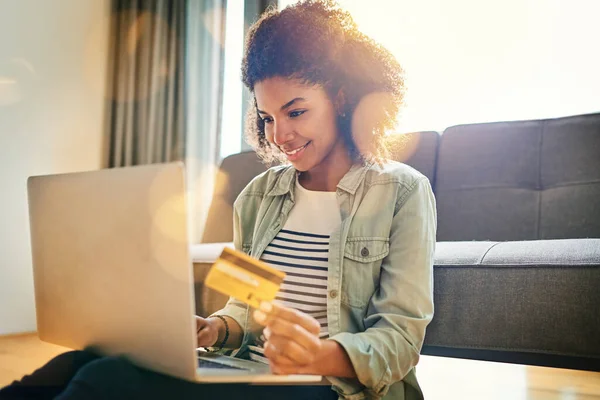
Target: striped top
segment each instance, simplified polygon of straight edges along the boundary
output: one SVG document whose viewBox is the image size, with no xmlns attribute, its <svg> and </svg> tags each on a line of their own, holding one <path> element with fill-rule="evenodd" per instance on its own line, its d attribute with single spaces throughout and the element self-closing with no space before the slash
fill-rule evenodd
<svg viewBox="0 0 600 400">
<path fill-rule="evenodd" d="M 282 305 L 302 311 L 314 317 L 321 325 L 320 338 L 328 338 L 327 307 L 327 279 L 329 238 L 331 233 L 339 227 L 341 220 L 335 192 L 320 192 L 305 190 L 296 180 L 295 203 L 283 228 L 263 252 L 261 260 L 287 274 L 276 299 Z M 250 358 L 255 361 L 268 362 L 263 353 L 264 336 L 261 335 L 255 343 L 249 346 Z"/>
</svg>

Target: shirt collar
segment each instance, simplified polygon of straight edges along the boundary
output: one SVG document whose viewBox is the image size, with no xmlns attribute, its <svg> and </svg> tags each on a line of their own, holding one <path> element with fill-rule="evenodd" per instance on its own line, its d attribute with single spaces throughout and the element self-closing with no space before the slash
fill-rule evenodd
<svg viewBox="0 0 600 400">
<path fill-rule="evenodd" d="M 365 174 L 371 167 L 374 163 L 365 161 L 363 162 L 355 163 L 339 182 L 337 188 L 353 195 L 355 194 L 358 187 L 364 178 Z M 267 194 L 267 196 L 279 196 L 287 194 L 289 192 L 293 193 L 293 188 L 296 182 L 297 176 L 297 170 L 290 165 L 284 168 L 286 169 L 279 176 L 271 189 Z"/>
</svg>

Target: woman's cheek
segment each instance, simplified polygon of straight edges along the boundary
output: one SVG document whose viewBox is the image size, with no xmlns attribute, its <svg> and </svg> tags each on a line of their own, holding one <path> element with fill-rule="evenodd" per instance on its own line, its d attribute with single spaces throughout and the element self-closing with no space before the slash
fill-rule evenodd
<svg viewBox="0 0 600 400">
<path fill-rule="evenodd" d="M 274 145 L 272 128 L 269 127 L 269 125 L 265 124 L 264 133 L 265 131 L 265 137 L 268 142 Z"/>
</svg>

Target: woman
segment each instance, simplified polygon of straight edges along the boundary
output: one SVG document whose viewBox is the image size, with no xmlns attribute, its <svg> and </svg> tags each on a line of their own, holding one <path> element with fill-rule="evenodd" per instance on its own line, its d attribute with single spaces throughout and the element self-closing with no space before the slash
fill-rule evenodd
<svg viewBox="0 0 600 400">
<path fill-rule="evenodd" d="M 254 311 L 232 298 L 224 308 L 207 319 L 197 317 L 199 347 L 234 349 L 236 355 L 268 363 L 275 374 L 314 374 L 328 376 L 334 390 L 328 387 L 243 387 L 233 385 L 195 385 L 136 368 L 121 359 L 80 360 L 61 379 L 64 386 L 56 385 L 60 400 L 95 393 L 129 394 L 152 397 L 161 393 L 172 398 L 190 396 L 321 398 L 369 398 L 418 399 L 423 397 L 414 373 L 426 327 L 433 315 L 432 270 L 436 228 L 435 201 L 427 178 L 404 164 L 386 161 L 385 130 L 392 127 L 403 95 L 402 70 L 391 54 L 359 31 L 349 14 L 328 1 L 305 1 L 280 11 L 268 11 L 249 31 L 242 69 L 244 82 L 255 97 L 247 118 L 247 139 L 267 162 L 284 161 L 253 180 L 241 193 L 234 205 L 234 247 L 287 272 L 277 302 L 263 304 Z M 68 357 L 86 357 L 77 351 Z"/>
</svg>

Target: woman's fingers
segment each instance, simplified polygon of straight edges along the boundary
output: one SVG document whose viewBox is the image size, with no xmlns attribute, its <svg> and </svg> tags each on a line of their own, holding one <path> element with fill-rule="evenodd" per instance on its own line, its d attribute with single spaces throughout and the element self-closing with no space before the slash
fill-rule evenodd
<svg viewBox="0 0 600 400">
<path fill-rule="evenodd" d="M 207 319 L 197 316 L 196 316 L 197 342 L 197 347 L 208 347 L 213 346 L 217 338 L 218 334 L 210 324 L 210 323 Z"/>
<path fill-rule="evenodd" d="M 255 311 L 254 316 L 259 323 L 265 326 L 264 335 L 267 340 L 264 346 L 264 355 L 281 370 L 286 370 L 290 368 L 297 368 L 311 364 L 321 349 L 322 344 L 318 336 L 320 329 L 320 324 L 312 317 L 299 311 L 276 304 L 263 302 L 260 309 Z"/>
<path fill-rule="evenodd" d="M 270 339 L 264 344 L 264 354 L 270 361 L 282 365 L 286 365 L 290 366 L 295 365 L 301 366 L 310 364 L 315 361 L 316 352 L 308 350 L 295 341 L 282 336 L 272 335 Z"/>
<path fill-rule="evenodd" d="M 213 345 L 214 343 L 212 339 L 213 339 L 211 333 L 208 328 L 204 328 L 200 330 L 199 330 L 197 334 L 197 337 L 198 347 L 209 347 Z"/>
<path fill-rule="evenodd" d="M 317 335 L 307 331 L 301 326 L 282 319 L 275 319 L 267 326 L 270 330 L 272 337 L 282 337 L 288 340 L 294 341 L 308 351 L 314 353 L 318 352 L 321 347 L 321 342 Z"/>
<path fill-rule="evenodd" d="M 320 331 L 320 325 L 317 320 L 307 314 L 297 310 L 279 305 L 279 304 L 268 302 L 262 302 L 260 309 L 255 311 L 254 315 L 257 322 L 265 326 L 270 325 L 270 321 L 279 319 L 284 320 L 292 324 L 296 324 L 302 326 L 307 331 L 315 335 L 318 335 Z"/>
<path fill-rule="evenodd" d="M 285 338 L 287 340 L 295 342 L 308 351 L 315 353 L 319 351 L 321 347 L 321 342 L 317 334 L 307 331 L 303 326 L 278 317 L 268 316 L 267 326 L 264 331 L 265 336 L 269 341 L 273 335 L 274 336 Z"/>
<path fill-rule="evenodd" d="M 295 363 L 287 362 L 276 362 L 272 360 L 269 360 L 269 365 L 272 373 L 279 375 L 302 374 L 313 374 L 312 370 L 310 365 L 299 365 Z"/>
<path fill-rule="evenodd" d="M 269 360 L 269 364 L 275 363 L 289 367 L 297 365 L 297 363 L 287 356 L 281 352 L 282 347 L 278 347 L 272 342 L 265 342 L 263 350 L 264 354 Z"/>
</svg>

